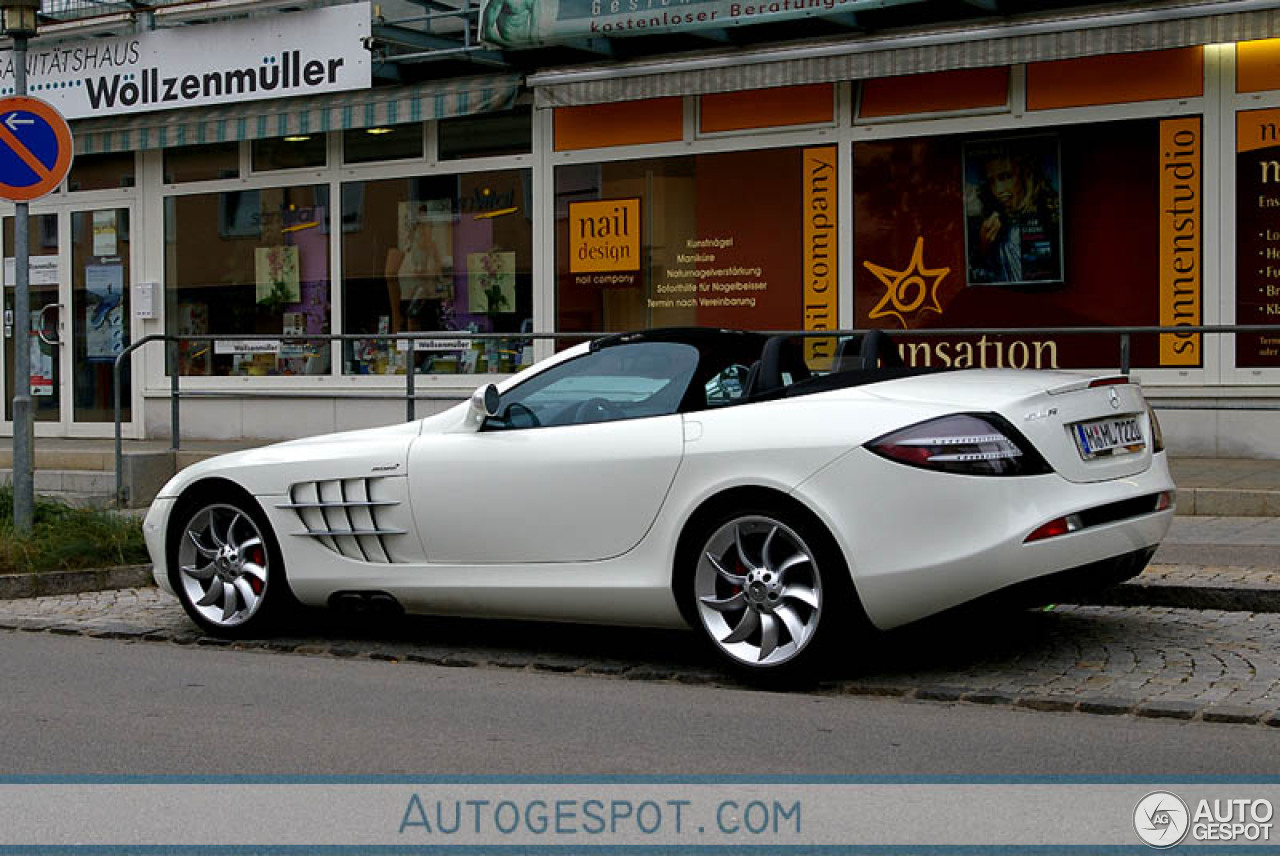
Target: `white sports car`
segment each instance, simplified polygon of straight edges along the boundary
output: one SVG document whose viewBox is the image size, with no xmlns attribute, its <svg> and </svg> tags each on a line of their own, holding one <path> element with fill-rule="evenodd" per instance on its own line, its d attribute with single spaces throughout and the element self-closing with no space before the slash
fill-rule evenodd
<svg viewBox="0 0 1280 856">
<path fill-rule="evenodd" d="M 1140 573 L 1172 522 L 1174 491 L 1158 425 L 1139 388 L 1125 377 L 1010 370 L 931 371 L 904 367 L 884 333 L 843 341 L 834 372 L 811 376 L 793 340 L 744 332 L 688 328 L 619 334 L 573 347 L 441 414 L 405 424 L 288 442 L 211 459 L 183 470 L 160 492 L 144 523 L 156 579 L 206 632 L 228 636 L 259 635 L 291 603 L 427 613 L 697 628 L 733 668 L 767 676 L 807 671 L 826 653 L 839 652 L 850 628 L 891 628 L 997 592 L 1032 602 L 1117 582 Z"/>
</svg>

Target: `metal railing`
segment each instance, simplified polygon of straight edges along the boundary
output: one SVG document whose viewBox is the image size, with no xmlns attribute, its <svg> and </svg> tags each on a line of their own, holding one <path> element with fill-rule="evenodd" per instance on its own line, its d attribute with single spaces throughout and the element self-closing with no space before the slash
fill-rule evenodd
<svg viewBox="0 0 1280 856">
<path fill-rule="evenodd" d="M 191 335 L 151 334 L 132 343 L 114 358 L 113 369 L 114 419 L 114 448 L 117 506 L 124 506 L 121 368 L 133 353 L 154 342 L 166 342 L 166 362 L 169 370 L 171 451 L 181 449 L 181 416 L 180 401 L 182 397 L 274 398 L 303 397 L 311 399 L 403 399 L 406 404 L 406 422 L 416 418 L 416 400 L 456 400 L 458 396 L 420 395 L 416 390 L 415 341 L 458 342 L 458 351 L 468 350 L 474 342 L 494 341 L 530 343 L 538 338 L 564 341 L 592 339 L 615 334 L 607 332 L 552 332 L 476 333 L 461 331 L 433 331 L 389 334 L 311 334 L 285 337 L 278 334 Z M 291 393 L 274 390 L 209 391 L 182 391 L 178 349 L 179 342 L 207 343 L 261 341 L 289 344 L 380 341 L 407 345 L 407 354 L 403 392 L 391 395 L 362 390 Z M 1132 341 L 1134 336 L 1213 334 L 1280 334 L 1280 325 L 1254 325 L 1019 327 L 982 329 L 964 328 L 942 328 L 884 331 L 901 338 L 1055 336 L 1115 336 L 1118 341 L 1118 363 L 1121 373 L 1129 375 L 1132 367 Z M 799 338 L 841 338 L 866 334 L 869 330 L 837 329 L 833 330 L 790 330 L 762 331 L 768 335 L 783 335 Z M 1272 407 L 1257 409 L 1280 409 L 1279 403 Z M 484 375 L 468 375 L 478 380 Z"/>
</svg>

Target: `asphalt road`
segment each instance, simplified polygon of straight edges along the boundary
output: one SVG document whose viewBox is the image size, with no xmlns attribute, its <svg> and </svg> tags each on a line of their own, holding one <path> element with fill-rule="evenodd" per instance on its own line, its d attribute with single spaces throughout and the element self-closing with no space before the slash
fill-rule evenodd
<svg viewBox="0 0 1280 856">
<path fill-rule="evenodd" d="M 1277 732 L 1270 728 L 1111 717 L 858 697 L 806 695 L 498 669 L 474 669 L 302 656 L 277 652 L 191 647 L 13 632 L 0 634 L 0 766 L 8 775 L 453 774 L 911 774 L 1274 775 Z"/>
</svg>

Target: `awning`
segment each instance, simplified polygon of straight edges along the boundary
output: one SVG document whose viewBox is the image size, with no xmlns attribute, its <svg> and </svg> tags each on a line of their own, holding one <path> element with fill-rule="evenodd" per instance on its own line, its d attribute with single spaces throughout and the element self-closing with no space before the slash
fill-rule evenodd
<svg viewBox="0 0 1280 856">
<path fill-rule="evenodd" d="M 165 111 L 71 122 L 77 155 L 256 139 L 443 119 L 512 108 L 519 90 L 520 75 L 508 74 L 365 90 L 328 95 L 257 102 L 209 108 Z"/>
<path fill-rule="evenodd" d="M 987 22 L 764 49 L 715 51 L 690 57 L 548 71 L 528 77 L 540 108 L 831 82 L 1175 48 L 1269 38 L 1280 35 L 1280 3 L 1275 0 L 1183 0 L 1179 2 L 1127 3 L 1085 13 L 1057 13 Z"/>
</svg>

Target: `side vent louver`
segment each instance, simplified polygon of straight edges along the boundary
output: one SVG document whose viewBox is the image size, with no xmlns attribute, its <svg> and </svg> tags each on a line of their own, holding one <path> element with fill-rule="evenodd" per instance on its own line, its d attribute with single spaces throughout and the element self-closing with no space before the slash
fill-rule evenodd
<svg viewBox="0 0 1280 856">
<path fill-rule="evenodd" d="M 394 562 L 387 548 L 387 537 L 407 534 L 405 530 L 389 527 L 385 522 L 391 508 L 400 505 L 397 499 L 377 499 L 379 478 L 351 478 L 299 483 L 290 488 L 290 501 L 278 507 L 293 509 L 306 530 L 295 534 L 314 538 L 329 549 L 347 558 L 366 562 L 389 563 Z"/>
</svg>

